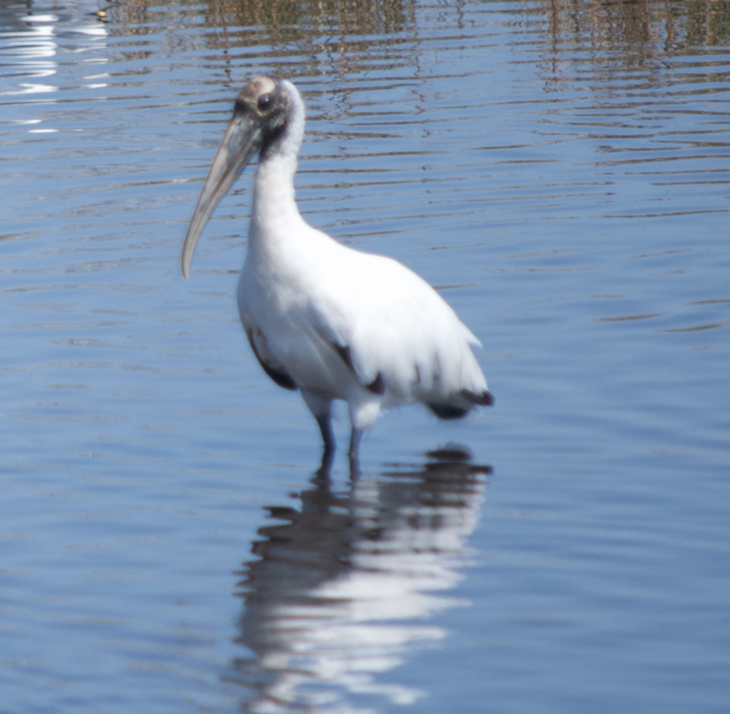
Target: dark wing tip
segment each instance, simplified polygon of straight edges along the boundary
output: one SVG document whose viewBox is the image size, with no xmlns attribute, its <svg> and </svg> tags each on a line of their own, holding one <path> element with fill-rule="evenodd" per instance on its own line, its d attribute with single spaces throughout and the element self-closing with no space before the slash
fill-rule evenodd
<svg viewBox="0 0 730 714">
<path fill-rule="evenodd" d="M 428 402 L 427 405 L 430 410 L 440 419 L 445 420 L 453 420 L 463 418 L 471 410 L 468 408 L 457 407 L 449 404 Z"/>
<path fill-rule="evenodd" d="M 383 395 L 385 392 L 386 386 L 381 372 L 378 372 L 376 378 L 369 384 L 365 385 L 367 389 L 374 393 L 378 395 Z"/>
<path fill-rule="evenodd" d="M 446 403 L 435 403 L 429 402 L 427 405 L 435 415 L 441 419 L 449 420 L 462 418 L 471 410 L 471 406 L 464 407 Z M 458 395 L 472 405 L 485 406 L 493 406 L 494 402 L 494 397 L 489 391 L 485 390 L 480 393 L 473 392 L 466 390 L 461 390 Z"/>
<path fill-rule="evenodd" d="M 290 377 L 288 373 L 281 371 L 277 371 L 271 368 L 259 359 L 259 363 L 269 377 L 279 386 L 287 390 L 296 391 L 298 388 L 294 380 Z"/>
<path fill-rule="evenodd" d="M 461 396 L 468 400 L 473 404 L 481 406 L 494 406 L 494 397 L 489 391 L 485 390 L 480 394 L 466 390 L 462 390 L 460 393 Z"/>
<path fill-rule="evenodd" d="M 267 363 L 262 357 L 257 348 L 252 334 L 246 329 L 246 334 L 253 352 L 260 365 L 268 376 L 279 386 L 292 391 L 296 391 L 298 387 L 291 376 L 282 368 L 275 367 Z"/>
<path fill-rule="evenodd" d="M 338 343 L 333 343 L 333 347 L 350 370 L 354 373 L 354 368 L 352 360 L 351 351 L 349 345 L 342 346 L 337 344 Z"/>
<path fill-rule="evenodd" d="M 357 379 L 357 376 L 353 362 L 351 350 L 349 345 L 342 346 L 332 342 L 334 348 L 348 368 Z M 378 372 L 374 380 L 370 383 L 364 385 L 366 389 L 378 395 L 384 395 L 386 388 L 386 386 L 381 372 Z"/>
</svg>

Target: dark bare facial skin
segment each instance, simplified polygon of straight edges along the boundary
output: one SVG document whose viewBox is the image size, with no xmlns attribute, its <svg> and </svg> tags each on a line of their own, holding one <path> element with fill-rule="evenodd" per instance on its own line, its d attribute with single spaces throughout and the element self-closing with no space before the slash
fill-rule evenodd
<svg viewBox="0 0 730 714">
<path fill-rule="evenodd" d="M 234 116 L 244 113 L 249 113 L 255 116 L 261 121 L 263 130 L 263 143 L 262 154 L 265 154 L 267 149 L 280 134 L 286 124 L 287 97 L 285 92 L 282 92 L 276 81 L 267 76 L 258 76 L 245 85 L 237 97 L 234 108 Z"/>
</svg>

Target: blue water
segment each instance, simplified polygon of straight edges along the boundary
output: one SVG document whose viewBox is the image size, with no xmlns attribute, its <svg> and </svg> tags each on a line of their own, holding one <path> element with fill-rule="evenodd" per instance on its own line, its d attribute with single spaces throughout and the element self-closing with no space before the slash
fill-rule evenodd
<svg viewBox="0 0 730 714">
<path fill-rule="evenodd" d="M 535 3 L 408 3 L 256 6 L 136 4 L 4 4 L 0 10 L 0 300 L 0 712 L 429 712 L 569 713 L 632 711 L 725 713 L 730 695 L 730 391 L 728 376 L 730 337 L 730 44 L 724 7 L 704 15 L 677 4 L 560 6 Z M 240 85 L 258 72 L 292 77 L 306 98 L 310 120 L 297 178 L 298 200 L 307 220 L 348 244 L 397 257 L 439 288 L 485 346 L 479 355 L 497 405 L 463 422 L 444 424 L 415 406 L 385 416 L 362 442 L 362 478 L 352 485 L 342 448 L 328 484 L 312 478 L 321 457 L 318 430 L 298 395 L 276 388 L 251 356 L 238 321 L 234 295 L 250 204 L 250 171 L 221 205 L 199 245 L 189 281 L 179 275 L 179 255 L 188 220 Z M 335 428 L 340 445 L 348 438 L 344 410 Z"/>
</svg>

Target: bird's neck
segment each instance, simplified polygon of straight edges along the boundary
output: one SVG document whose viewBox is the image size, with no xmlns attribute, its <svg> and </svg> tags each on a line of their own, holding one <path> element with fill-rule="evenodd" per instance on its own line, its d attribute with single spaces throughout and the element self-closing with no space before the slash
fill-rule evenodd
<svg viewBox="0 0 730 714">
<path fill-rule="evenodd" d="M 299 242 L 303 233 L 301 227 L 304 222 L 295 202 L 294 178 L 297 168 L 297 160 L 304 133 L 305 109 L 300 96 L 295 87 L 285 82 L 289 92 L 289 117 L 282 136 L 262 157 L 255 175 L 253 199 L 249 236 L 248 253 L 251 260 L 273 264 L 285 260 L 285 255 L 293 255 L 292 242 Z"/>
<path fill-rule="evenodd" d="M 293 180 L 297 165 L 296 156 L 278 154 L 265 159 L 258 167 L 255 178 L 249 233 L 248 248 L 249 258 L 255 260 L 272 261 L 287 250 L 286 244 L 296 238 L 299 233 L 296 229 L 303 221 L 296 204 Z"/>
</svg>

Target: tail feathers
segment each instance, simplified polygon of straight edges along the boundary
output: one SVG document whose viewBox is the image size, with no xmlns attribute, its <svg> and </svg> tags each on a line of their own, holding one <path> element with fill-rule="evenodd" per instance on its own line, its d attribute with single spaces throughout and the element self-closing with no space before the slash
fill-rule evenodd
<svg viewBox="0 0 730 714">
<path fill-rule="evenodd" d="M 430 410 L 440 419 L 447 420 L 452 420 L 462 418 L 470 411 L 470 407 L 464 408 L 455 406 L 448 404 L 428 402 L 427 405 Z"/>
<path fill-rule="evenodd" d="M 489 391 L 484 390 L 480 393 L 471 392 L 466 390 L 461 390 L 458 395 L 458 399 L 457 403 L 426 402 L 429 409 L 439 418 L 445 420 L 452 420 L 462 418 L 476 405 L 481 406 L 493 406 L 494 402 L 494 397 Z M 468 402 L 468 406 L 463 406 L 464 402 Z"/>
<path fill-rule="evenodd" d="M 493 406 L 494 402 L 494 397 L 488 390 L 484 390 L 480 393 L 476 393 L 465 390 L 461 390 L 460 395 L 474 404 L 481 406 Z"/>
</svg>

